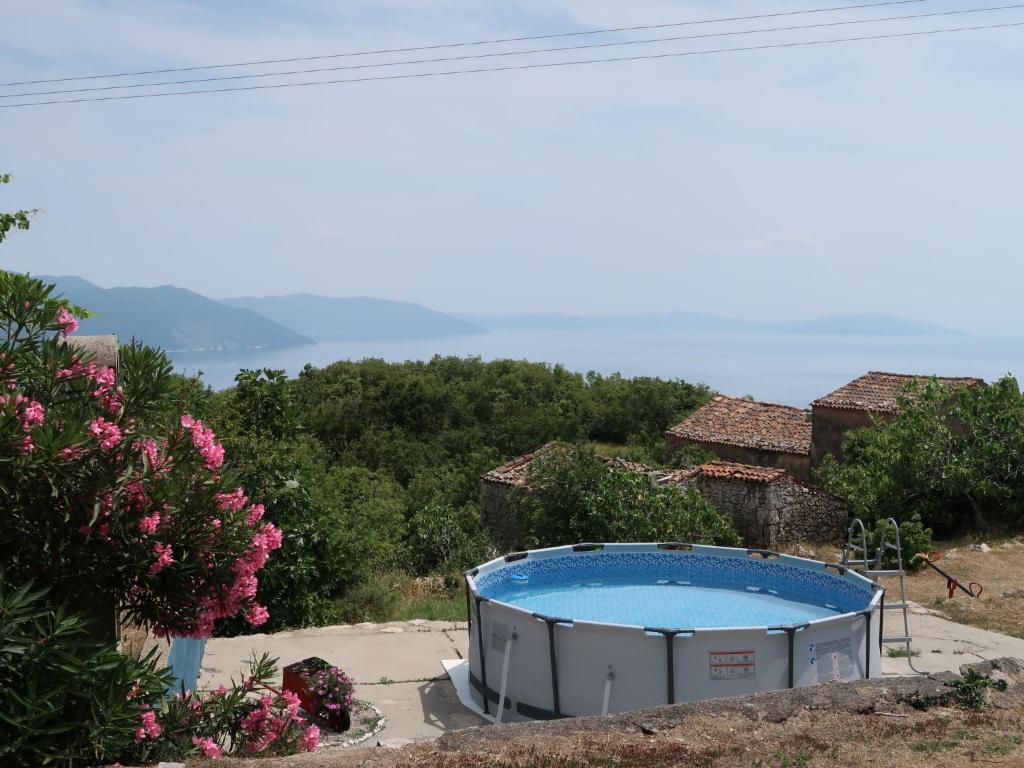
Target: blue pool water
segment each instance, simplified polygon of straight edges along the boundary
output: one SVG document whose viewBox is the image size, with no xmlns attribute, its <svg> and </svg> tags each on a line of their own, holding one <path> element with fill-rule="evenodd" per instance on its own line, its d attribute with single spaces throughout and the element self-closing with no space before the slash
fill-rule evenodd
<svg viewBox="0 0 1024 768">
<path fill-rule="evenodd" d="M 690 553 L 643 552 L 637 553 L 594 553 L 518 561 L 479 577 L 476 585 L 481 594 L 535 613 L 558 618 L 662 628 L 770 627 L 807 622 L 865 608 L 871 602 L 872 590 L 824 572 L 743 557 L 722 557 Z"/>
<path fill-rule="evenodd" d="M 648 627 L 703 628 L 749 626 L 773 626 L 805 622 L 834 615 L 840 612 L 823 606 L 792 601 L 764 592 L 739 591 L 734 589 L 692 585 L 640 583 L 616 580 L 598 584 L 572 584 L 534 589 L 526 586 L 506 594 L 503 600 L 526 610 L 550 616 L 588 621 L 635 625 Z"/>
</svg>

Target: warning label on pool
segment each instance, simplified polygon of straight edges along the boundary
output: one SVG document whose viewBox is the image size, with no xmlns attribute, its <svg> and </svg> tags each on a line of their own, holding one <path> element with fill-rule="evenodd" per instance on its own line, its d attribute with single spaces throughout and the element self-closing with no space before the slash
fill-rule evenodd
<svg viewBox="0 0 1024 768">
<path fill-rule="evenodd" d="M 709 658 L 710 680 L 730 680 L 755 678 L 755 650 L 738 650 L 736 651 L 709 651 Z"/>
<path fill-rule="evenodd" d="M 809 659 L 814 671 L 816 682 L 820 683 L 844 680 L 854 676 L 851 642 L 849 638 L 843 638 L 830 641 L 809 644 Z"/>
</svg>

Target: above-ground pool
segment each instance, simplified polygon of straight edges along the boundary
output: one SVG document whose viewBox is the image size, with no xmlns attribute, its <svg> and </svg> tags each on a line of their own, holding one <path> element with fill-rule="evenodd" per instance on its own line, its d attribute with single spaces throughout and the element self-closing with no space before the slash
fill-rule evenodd
<svg viewBox="0 0 1024 768">
<path fill-rule="evenodd" d="M 504 721 L 613 713 L 652 706 L 879 675 L 879 642 L 884 591 L 864 577 L 840 566 L 763 551 L 684 544 L 585 544 L 509 554 L 465 573 L 470 635 L 470 685 L 475 703 L 489 715 Z"/>
</svg>

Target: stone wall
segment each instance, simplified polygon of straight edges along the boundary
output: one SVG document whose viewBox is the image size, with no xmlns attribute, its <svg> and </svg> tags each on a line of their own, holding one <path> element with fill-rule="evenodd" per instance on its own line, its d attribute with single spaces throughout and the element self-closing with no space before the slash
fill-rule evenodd
<svg viewBox="0 0 1024 768">
<path fill-rule="evenodd" d="M 845 433 L 854 429 L 872 425 L 871 415 L 868 411 L 812 406 L 812 436 L 811 465 L 816 468 L 826 454 L 831 454 L 842 461 L 842 446 Z"/>
<path fill-rule="evenodd" d="M 729 517 L 746 546 L 771 549 L 777 549 L 801 541 L 816 543 L 839 543 L 843 538 L 847 521 L 847 511 L 844 501 L 820 489 L 787 478 L 771 483 L 751 482 L 738 479 L 701 476 L 693 480 L 704 497 L 714 505 L 719 512 Z"/>
<path fill-rule="evenodd" d="M 485 530 L 490 534 L 499 550 L 505 552 L 515 549 L 521 540 L 521 533 L 515 511 L 510 498 L 516 490 L 515 486 L 483 480 L 481 484 L 480 496 L 481 508 L 481 522 Z"/>
<path fill-rule="evenodd" d="M 665 436 L 668 455 L 671 456 L 683 447 L 689 445 L 695 445 L 716 455 L 722 460 L 767 467 L 776 467 L 784 469 L 796 478 L 807 481 L 810 479 L 810 457 L 806 455 L 771 451 L 715 443 L 692 441 L 667 432 Z"/>
<path fill-rule="evenodd" d="M 775 511 L 774 516 L 778 527 L 771 533 L 775 543 L 768 544 L 768 548 L 775 548 L 799 541 L 821 544 L 838 544 L 844 539 L 848 520 L 848 511 L 845 503 L 842 499 L 816 487 L 792 481 L 771 484 L 772 505 Z"/>
</svg>

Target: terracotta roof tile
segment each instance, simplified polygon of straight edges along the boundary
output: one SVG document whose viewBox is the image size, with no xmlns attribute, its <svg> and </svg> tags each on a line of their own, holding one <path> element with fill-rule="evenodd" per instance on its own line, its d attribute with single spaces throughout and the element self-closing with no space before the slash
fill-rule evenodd
<svg viewBox="0 0 1024 768">
<path fill-rule="evenodd" d="M 891 373 L 872 371 L 846 384 L 825 396 L 814 401 L 813 406 L 841 409 L 894 413 L 898 411 L 898 401 L 906 385 L 913 381 L 935 380 L 955 386 L 973 386 L 985 383 L 982 379 L 970 377 L 936 377 Z"/>
<path fill-rule="evenodd" d="M 704 406 L 678 425 L 668 430 L 667 434 L 696 442 L 711 443 L 802 455 L 810 455 L 811 427 L 809 412 L 794 407 L 725 396 L 716 396 Z"/>
<path fill-rule="evenodd" d="M 781 468 L 767 467 L 724 461 L 714 461 L 702 465 L 698 468 L 700 476 L 722 479 L 731 479 L 759 483 L 772 483 L 788 476 L 787 470 Z"/>
<path fill-rule="evenodd" d="M 535 459 L 550 452 L 558 446 L 569 446 L 556 440 L 543 445 L 532 451 L 515 458 L 496 468 L 484 474 L 481 479 L 489 482 L 512 486 L 521 486 L 525 484 L 530 466 Z M 645 474 L 654 474 L 660 471 L 653 467 L 637 462 L 628 461 L 621 458 L 612 458 L 598 455 L 597 458 L 604 462 L 610 469 L 620 469 Z"/>
</svg>

